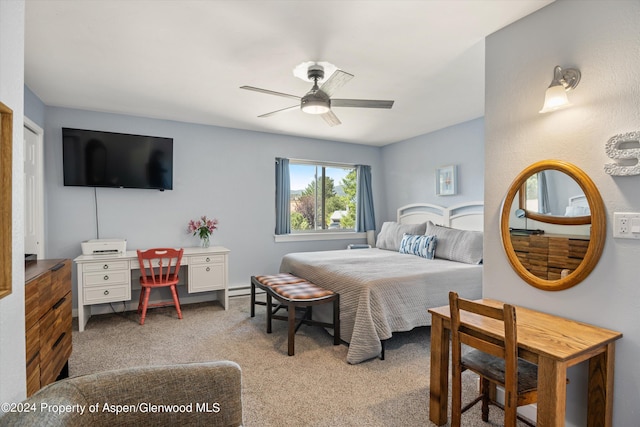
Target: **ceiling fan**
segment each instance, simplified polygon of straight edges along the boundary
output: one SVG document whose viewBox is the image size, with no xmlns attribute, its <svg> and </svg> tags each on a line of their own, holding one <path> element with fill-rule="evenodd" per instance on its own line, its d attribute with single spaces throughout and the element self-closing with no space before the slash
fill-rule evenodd
<svg viewBox="0 0 640 427">
<path fill-rule="evenodd" d="M 307 72 L 308 79 L 314 82 L 311 90 L 301 97 L 293 95 L 250 86 L 242 86 L 239 88 L 278 96 L 296 99 L 300 103 L 293 106 L 278 110 L 258 116 L 262 118 L 271 116 L 275 114 L 300 108 L 304 113 L 321 115 L 329 126 L 335 126 L 342 123 L 331 109 L 331 107 L 381 108 L 388 109 L 392 108 L 394 101 L 386 100 L 340 99 L 331 99 L 332 94 L 355 76 L 338 69 L 319 87 L 318 82 L 324 80 L 324 66 L 317 64 L 309 65 Z"/>
</svg>

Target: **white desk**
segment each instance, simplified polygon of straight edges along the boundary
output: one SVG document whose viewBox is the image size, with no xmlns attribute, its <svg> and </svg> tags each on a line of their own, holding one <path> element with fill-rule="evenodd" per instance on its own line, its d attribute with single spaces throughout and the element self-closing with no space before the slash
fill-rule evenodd
<svg viewBox="0 0 640 427">
<path fill-rule="evenodd" d="M 78 316 L 79 331 L 83 332 L 91 314 L 91 305 L 127 301 L 131 300 L 131 270 L 140 269 L 136 251 L 128 251 L 122 255 L 82 255 L 74 259 L 77 266 L 77 282 Z M 219 292 L 218 298 L 226 311 L 228 304 L 228 259 L 229 249 L 220 246 L 207 248 L 195 247 L 184 248 L 181 266 L 187 266 L 186 284 L 188 293 L 215 291 Z"/>
</svg>

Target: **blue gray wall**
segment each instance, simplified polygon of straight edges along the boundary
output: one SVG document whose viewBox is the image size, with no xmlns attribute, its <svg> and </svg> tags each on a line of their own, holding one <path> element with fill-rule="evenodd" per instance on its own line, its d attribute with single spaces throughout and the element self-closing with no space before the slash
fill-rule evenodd
<svg viewBox="0 0 640 427">
<path fill-rule="evenodd" d="M 46 215 L 47 255 L 52 258 L 63 257 L 74 258 L 80 254 L 80 242 L 97 237 L 94 188 L 63 187 L 61 127 L 68 127 L 168 137 L 174 138 L 174 186 L 172 191 L 102 188 L 96 189 L 100 238 L 126 238 L 129 249 L 163 246 L 198 246 L 199 240 L 186 232 L 187 222 L 202 215 L 219 218 L 219 229 L 213 233 L 212 245 L 221 245 L 231 249 L 229 278 L 231 287 L 247 286 L 249 275 L 277 271 L 282 255 L 288 252 L 343 248 L 351 241 L 274 243 L 275 158 L 280 156 L 335 162 L 369 164 L 372 168 L 375 204 L 384 204 L 379 147 L 332 142 L 169 121 L 52 107 L 46 107 L 45 138 L 45 166 L 47 209 Z"/>
<path fill-rule="evenodd" d="M 397 209 L 403 205 L 420 202 L 429 203 L 448 207 L 459 203 L 483 200 L 484 166 L 484 120 L 480 118 L 382 147 L 382 157 L 384 165 L 383 178 L 385 200 L 384 211 L 380 210 L 385 220 L 395 220 Z M 457 165 L 458 191 L 456 195 L 446 196 L 436 196 L 436 169 L 448 165 Z"/>
<path fill-rule="evenodd" d="M 619 331 L 625 336 L 616 343 L 613 426 L 637 426 L 640 415 L 638 396 L 640 389 L 640 372 L 637 368 L 640 340 L 640 294 L 638 262 L 640 258 L 640 241 L 612 239 L 613 211 L 640 211 L 640 176 L 612 177 L 604 173 L 604 164 L 612 161 L 605 155 L 605 143 L 615 134 L 640 130 L 639 90 L 640 86 L 640 1 L 578 1 L 558 0 L 488 37 L 486 42 L 485 165 L 485 187 L 484 296 L 503 300 Z M 605 246 L 601 259 L 589 277 L 576 286 L 563 291 L 551 292 L 533 288 L 520 279 L 509 265 L 501 243 L 499 221 L 501 204 L 513 179 L 527 166 L 542 159 L 559 159 L 573 163 L 589 175 L 603 196 L 608 221 Z M 568 95 L 574 107 L 546 114 L 538 114 L 555 65 L 580 68 L 582 75 L 581 83 Z M 566 426 L 586 426 L 586 364 L 582 363 L 569 371 Z"/>
<path fill-rule="evenodd" d="M 381 148 L 361 145 L 293 137 L 186 123 L 54 107 L 41 107 L 41 101 L 28 89 L 27 115 L 44 118 L 45 144 L 46 217 L 45 222 L 47 256 L 51 258 L 74 258 L 80 254 L 80 242 L 92 238 L 126 238 L 129 249 L 163 246 L 195 246 L 200 242 L 186 232 L 187 221 L 203 215 L 219 218 L 220 223 L 211 243 L 231 249 L 229 279 L 231 288 L 246 287 L 249 275 L 277 271 L 282 256 L 288 252 L 340 249 L 353 242 L 364 243 L 362 239 L 274 243 L 274 158 L 283 157 L 371 165 L 378 228 L 383 221 L 395 219 L 397 209 L 400 205 L 417 202 L 429 202 L 447 206 L 463 201 L 482 200 L 483 120 L 479 119 Z M 174 138 L 174 189 L 170 191 L 100 188 L 63 187 L 61 127 L 68 127 L 168 137 Z M 458 164 L 460 177 L 460 194 L 442 198 L 435 195 L 435 168 L 444 164 Z"/>
</svg>

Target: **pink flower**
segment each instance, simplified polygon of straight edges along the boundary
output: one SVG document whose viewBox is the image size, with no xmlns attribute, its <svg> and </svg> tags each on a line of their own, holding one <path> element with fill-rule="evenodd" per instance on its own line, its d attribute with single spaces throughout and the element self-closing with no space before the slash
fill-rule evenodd
<svg viewBox="0 0 640 427">
<path fill-rule="evenodd" d="M 201 216 L 200 220 L 190 220 L 188 223 L 187 232 L 193 234 L 194 236 L 197 235 L 202 239 L 208 238 L 212 234 L 215 229 L 217 229 L 218 222 L 217 218 L 209 219 L 205 216 Z"/>
</svg>

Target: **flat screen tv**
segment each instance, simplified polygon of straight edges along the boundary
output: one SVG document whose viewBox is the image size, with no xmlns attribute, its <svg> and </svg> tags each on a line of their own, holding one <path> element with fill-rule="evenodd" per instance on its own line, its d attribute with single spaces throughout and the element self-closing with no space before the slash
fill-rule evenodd
<svg viewBox="0 0 640 427">
<path fill-rule="evenodd" d="M 133 188 L 167 190 L 172 190 L 173 158 L 173 138 L 167 138 L 67 128 L 62 128 L 63 146 L 63 164 L 64 186 L 71 186 Z"/>
</svg>

